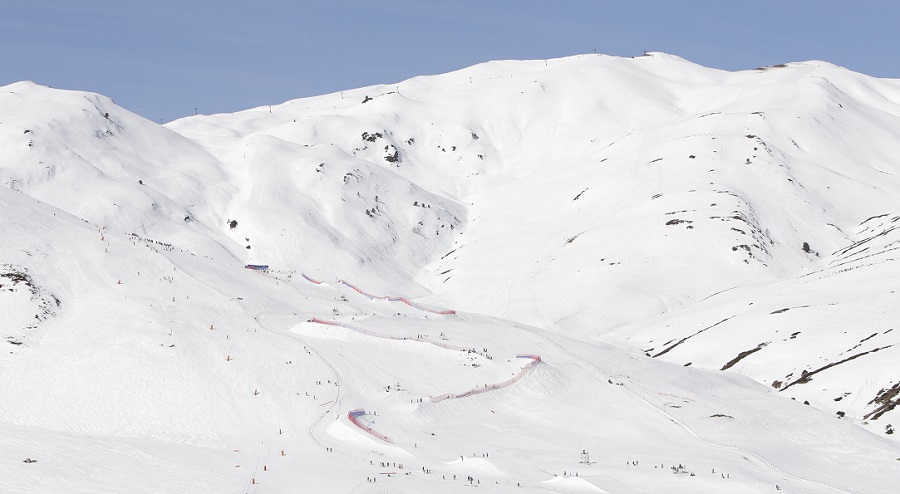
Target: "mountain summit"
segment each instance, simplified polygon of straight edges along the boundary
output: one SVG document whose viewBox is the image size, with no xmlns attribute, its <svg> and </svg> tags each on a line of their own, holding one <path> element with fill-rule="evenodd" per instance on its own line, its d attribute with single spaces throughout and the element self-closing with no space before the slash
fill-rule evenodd
<svg viewBox="0 0 900 494">
<path fill-rule="evenodd" d="M 0 89 L 0 226 L 6 234 L 0 257 L 0 334 L 0 424 L 4 492 L 294 492 L 306 485 L 318 492 L 453 492 L 466 485 L 501 492 L 893 492 L 900 466 L 894 426 L 900 394 L 897 278 L 900 210 L 900 81 L 876 79 L 816 60 L 725 73 L 668 54 L 651 53 L 633 58 L 586 55 L 551 60 L 490 62 L 447 74 L 341 92 L 228 114 L 192 116 L 161 126 L 128 112 L 103 96 L 21 82 Z"/>
</svg>

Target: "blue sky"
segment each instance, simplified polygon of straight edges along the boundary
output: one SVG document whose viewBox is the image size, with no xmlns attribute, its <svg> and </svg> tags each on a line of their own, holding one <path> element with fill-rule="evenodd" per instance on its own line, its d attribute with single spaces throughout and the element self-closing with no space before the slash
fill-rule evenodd
<svg viewBox="0 0 900 494">
<path fill-rule="evenodd" d="M 125 0 L 17 0 L 4 2 L 0 17 L 0 86 L 24 79 L 59 88 L 88 90 L 111 96 L 118 104 L 155 121 L 167 121 L 190 114 L 227 112 L 373 84 L 396 82 L 413 76 L 446 72 L 488 60 L 505 59 L 540 59 L 594 52 L 625 56 L 641 54 L 643 50 L 666 51 L 710 67 L 737 70 L 792 61 L 821 59 L 878 77 L 900 78 L 897 23 L 900 18 L 900 1 L 771 0 L 593 1 L 584 0 L 322 1 L 146 0 L 138 3 Z"/>
</svg>

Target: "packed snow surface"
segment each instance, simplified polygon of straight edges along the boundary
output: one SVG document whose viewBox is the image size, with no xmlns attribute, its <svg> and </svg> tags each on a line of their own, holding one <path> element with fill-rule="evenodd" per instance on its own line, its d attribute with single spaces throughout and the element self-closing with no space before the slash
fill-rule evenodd
<svg viewBox="0 0 900 494">
<path fill-rule="evenodd" d="M 20 82 L 0 89 L 0 370 L 0 492 L 120 493 L 456 492 L 467 487 L 493 492 L 633 493 L 894 493 L 900 476 L 900 410 L 900 293 L 900 81 L 876 79 L 816 60 L 731 73 L 701 67 L 672 55 L 653 53 L 635 59 L 588 55 L 553 60 L 490 62 L 452 73 L 296 100 L 227 115 L 195 116 L 161 126 L 126 111 L 104 96 Z"/>
</svg>

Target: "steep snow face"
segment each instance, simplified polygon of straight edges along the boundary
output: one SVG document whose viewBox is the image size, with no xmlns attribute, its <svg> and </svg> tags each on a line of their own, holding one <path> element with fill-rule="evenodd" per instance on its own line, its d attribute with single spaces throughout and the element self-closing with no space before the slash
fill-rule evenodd
<svg viewBox="0 0 900 494">
<path fill-rule="evenodd" d="M 851 233 L 853 243 L 831 254 L 822 269 L 789 280 L 758 286 L 735 287 L 673 314 L 634 323 L 611 334 L 608 339 L 626 342 L 641 347 L 646 355 L 677 363 L 738 372 L 770 385 L 780 393 L 816 406 L 840 417 L 854 417 L 875 433 L 892 432 L 891 413 L 898 404 L 898 382 L 894 364 L 900 356 L 900 340 L 896 333 L 899 295 L 896 281 L 900 275 L 897 252 L 900 241 L 897 231 L 900 215 L 885 214 L 869 218 Z"/>
<path fill-rule="evenodd" d="M 55 90 L 26 81 L 5 87 L 0 93 L 0 106 L 5 110 L 0 126 L 0 179 L 5 187 L 20 191 L 94 224 L 147 236 L 190 239 L 187 243 L 210 251 L 219 241 L 221 209 L 237 191 L 219 165 L 204 149 L 179 135 L 116 106 L 109 98 L 91 93 Z M 232 250 L 215 254 L 233 257 L 241 252 Z"/>
<path fill-rule="evenodd" d="M 703 68 L 667 54 L 630 59 L 590 56 L 535 62 L 491 62 L 446 75 L 416 78 L 393 86 L 366 88 L 227 115 L 188 118 L 169 125 L 232 164 L 238 146 L 267 147 L 263 136 L 348 155 L 362 169 L 387 171 L 433 193 L 432 202 L 462 221 L 436 231 L 442 241 L 417 244 L 417 258 L 405 251 L 373 272 L 409 272 L 433 294 L 432 301 L 583 335 L 604 335 L 654 351 L 745 310 L 725 309 L 720 296 L 695 307 L 705 317 L 692 320 L 680 312 L 717 293 L 731 289 L 740 300 L 767 297 L 779 289 L 786 298 L 806 298 L 799 285 L 842 259 L 838 253 L 861 238 L 855 229 L 867 218 L 898 210 L 900 87 L 895 81 L 877 80 L 816 60 L 731 73 Z M 813 344 L 806 353 L 769 347 L 787 327 L 738 317 L 708 332 L 706 344 L 687 342 L 659 357 L 745 373 L 765 383 L 784 382 L 848 357 L 857 343 L 872 334 L 862 322 L 845 349 L 842 327 L 827 309 L 802 319 L 808 327 L 821 317 L 829 350 Z M 819 392 L 784 392 L 827 409 L 862 419 L 882 405 L 896 381 L 858 360 L 861 371 L 817 373 L 838 380 Z M 400 207 L 378 219 L 365 232 L 363 248 L 380 253 L 397 238 L 397 211 L 422 206 L 423 200 L 383 194 Z M 322 214 L 332 216 L 329 198 L 349 199 L 329 187 L 344 186 L 325 175 L 305 193 L 317 194 Z M 870 303 L 887 308 L 884 321 L 897 317 L 889 291 L 875 290 Z M 856 282 L 837 276 L 826 299 L 844 299 Z M 352 176 L 363 188 L 379 187 L 377 176 Z M 893 260 L 871 274 L 889 284 Z M 352 230 L 358 211 L 348 211 L 338 230 Z M 341 263 L 330 263 L 321 272 L 324 277 L 340 277 Z M 853 407 L 841 402 L 851 387 L 858 397 Z M 885 345 L 895 349 L 896 335 L 884 334 Z M 299 269 L 315 270 L 307 255 Z M 887 362 L 894 356 L 886 350 L 877 356 Z M 656 330 L 642 329 L 650 317 Z M 253 234 L 266 239 L 268 227 Z"/>
<path fill-rule="evenodd" d="M 848 231 L 865 218 L 897 207 L 898 85 L 866 77 L 819 61 L 733 73 L 707 69 L 665 54 L 632 59 L 586 56 L 539 62 L 492 62 L 442 76 L 416 78 L 396 85 L 361 89 L 228 115 L 189 118 L 167 125 L 206 146 L 232 168 L 252 171 L 241 178 L 252 183 L 274 168 L 293 175 L 277 182 L 299 186 L 316 204 L 335 238 L 364 238 L 363 250 L 391 259 L 389 270 L 416 272 L 424 260 L 434 260 L 415 278 L 455 306 L 579 332 L 598 334 L 638 318 L 665 313 L 734 286 L 785 279 L 821 267 L 823 260 L 802 249 L 804 242 L 823 255 L 848 244 Z M 282 231 L 268 219 L 268 210 L 245 221 L 262 247 L 254 254 L 311 271 L 280 251 Z M 299 224 L 296 230 L 321 237 L 321 225 Z M 415 249 L 405 248 L 409 227 L 414 220 Z M 263 154 L 267 163 L 291 161 L 292 165 L 264 166 L 252 156 Z M 386 175 L 416 185 L 390 187 Z M 421 204 L 437 207 L 440 214 L 422 215 Z M 252 202 L 235 207 L 250 214 L 257 209 Z M 320 251 L 323 243 L 312 239 L 308 250 Z M 327 263 L 326 274 L 335 275 L 334 263 Z M 294 174 L 312 175 L 313 180 L 298 180 Z"/>
<path fill-rule="evenodd" d="M 196 116 L 161 127 L 121 109 L 105 97 L 20 83 L 0 89 L 0 229 L 5 235 L 0 258 L 0 423 L 0 492 L 294 492 L 305 487 L 321 492 L 455 492 L 469 484 L 493 492 L 761 492 L 895 492 L 898 472 L 896 436 L 897 278 L 899 86 L 815 61 L 729 74 L 656 53 L 634 59 L 588 56 L 533 62 L 491 62 L 453 73 L 288 102 L 229 115 Z M 272 266 L 266 273 L 241 268 L 247 262 Z"/>
</svg>

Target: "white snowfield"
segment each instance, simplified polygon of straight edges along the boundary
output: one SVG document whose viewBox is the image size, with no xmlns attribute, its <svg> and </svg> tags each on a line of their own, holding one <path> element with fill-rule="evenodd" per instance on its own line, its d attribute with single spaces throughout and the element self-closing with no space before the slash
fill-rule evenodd
<svg viewBox="0 0 900 494">
<path fill-rule="evenodd" d="M 17 83 L 0 90 L 0 493 L 437 493 L 458 491 L 596 493 L 897 493 L 900 474 L 900 326 L 900 81 L 876 79 L 816 60 L 731 73 L 708 69 L 668 54 L 632 58 L 586 55 L 553 60 L 491 62 L 448 74 L 308 98 L 226 115 L 196 116 L 158 126 L 95 94 Z"/>
</svg>

